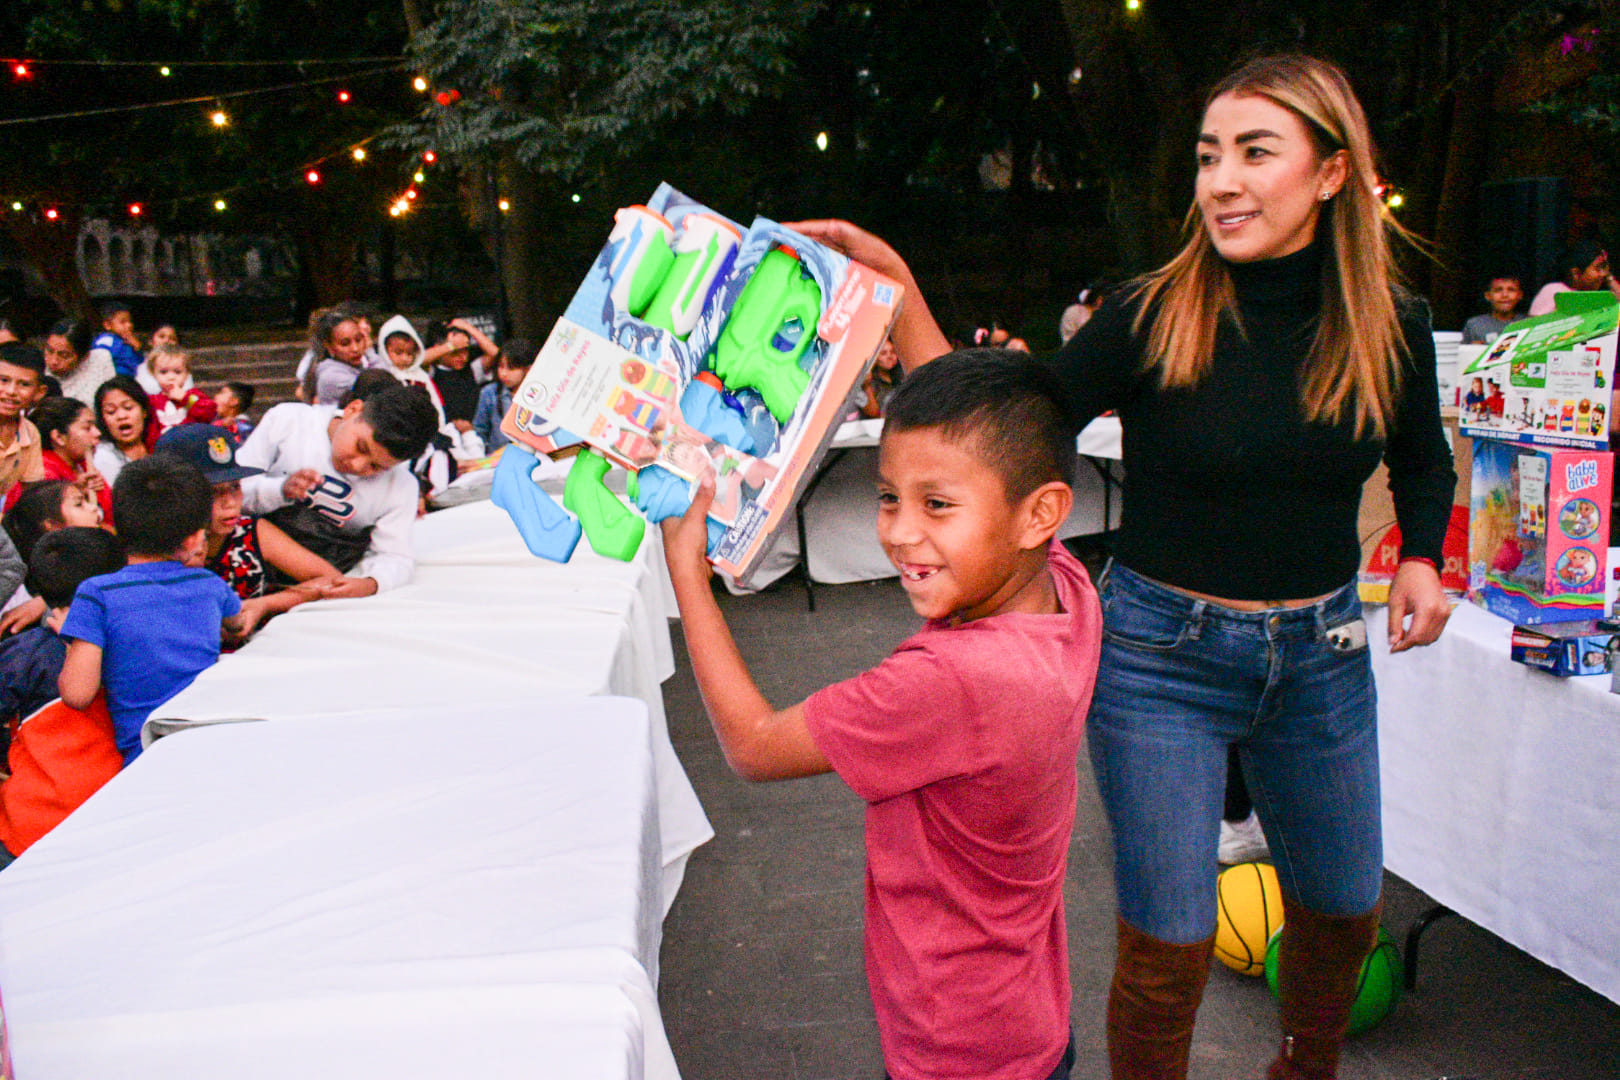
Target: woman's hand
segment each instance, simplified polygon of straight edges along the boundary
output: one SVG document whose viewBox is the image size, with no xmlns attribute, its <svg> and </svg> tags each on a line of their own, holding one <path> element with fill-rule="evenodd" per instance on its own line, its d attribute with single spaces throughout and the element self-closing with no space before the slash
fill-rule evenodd
<svg viewBox="0 0 1620 1080">
<path fill-rule="evenodd" d="M 694 575 L 706 582 L 711 573 L 707 558 L 708 531 L 707 526 L 707 514 L 715 496 L 715 482 L 712 472 L 702 480 L 686 513 L 679 518 L 667 518 L 662 523 L 666 562 L 673 578 Z"/>
<path fill-rule="evenodd" d="M 1389 641 L 1391 654 L 1433 643 L 1440 636 L 1451 613 L 1452 605 L 1442 586 L 1438 572 L 1427 562 L 1414 559 L 1400 563 L 1390 590 L 1388 607 Z M 1410 626 L 1405 625 L 1410 616 Z"/>
</svg>

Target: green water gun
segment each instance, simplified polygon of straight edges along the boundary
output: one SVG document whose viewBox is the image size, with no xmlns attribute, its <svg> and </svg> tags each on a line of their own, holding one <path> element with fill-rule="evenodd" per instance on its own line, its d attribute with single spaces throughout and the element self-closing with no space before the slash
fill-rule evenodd
<svg viewBox="0 0 1620 1080">
<path fill-rule="evenodd" d="M 628 562 L 633 558 L 644 536 L 646 522 L 606 487 L 604 478 L 610 467 L 607 459 L 595 450 L 584 449 L 577 457 L 566 481 L 563 506 L 576 515 L 593 550 L 601 555 Z"/>
<path fill-rule="evenodd" d="M 738 297 L 714 351 L 712 369 L 731 390 L 750 386 L 759 392 L 776 421 L 786 425 L 810 381 L 799 361 L 815 338 L 821 311 L 821 291 L 794 253 L 779 246 L 766 253 Z"/>
</svg>

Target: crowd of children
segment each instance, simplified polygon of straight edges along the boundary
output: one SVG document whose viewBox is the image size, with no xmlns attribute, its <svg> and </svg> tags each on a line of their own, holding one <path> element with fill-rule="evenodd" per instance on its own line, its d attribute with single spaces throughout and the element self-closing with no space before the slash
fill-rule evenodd
<svg viewBox="0 0 1620 1080">
<path fill-rule="evenodd" d="M 307 601 L 368 596 L 407 582 L 415 565 L 411 537 L 424 489 L 410 466 L 440 457 L 442 483 L 454 478 L 453 460 L 479 457 L 498 434 L 499 414 L 473 431 L 484 398 L 490 412 L 506 403 L 534 352 L 525 341 L 504 355 L 486 335 L 458 320 L 423 342 L 407 319 L 389 320 L 383 349 L 375 348 L 369 319 L 347 306 L 316 317 L 307 401 L 277 405 L 252 424 L 253 385 L 229 381 L 210 394 L 197 384 L 174 327 L 159 327 L 143 352 L 126 305 L 108 304 L 98 336 L 74 319 L 53 324 L 41 347 L 16 339 L 0 342 L 0 760 L 14 775 L 0 781 L 0 868 L 141 751 L 141 730 L 150 713 L 272 617 Z M 443 365 L 430 375 L 422 358 Z"/>
</svg>

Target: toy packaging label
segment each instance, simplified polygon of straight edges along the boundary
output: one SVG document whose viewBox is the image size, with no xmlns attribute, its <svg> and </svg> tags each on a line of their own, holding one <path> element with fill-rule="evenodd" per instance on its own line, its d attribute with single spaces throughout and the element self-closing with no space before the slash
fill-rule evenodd
<svg viewBox="0 0 1620 1080">
<path fill-rule="evenodd" d="M 1458 393 L 1464 434 L 1506 440 L 1524 444 L 1604 450 L 1609 448 L 1616 362 L 1617 325 L 1620 321 L 1620 302 L 1608 289 L 1597 292 L 1565 292 L 1557 294 L 1555 312 L 1513 323 L 1489 346 L 1462 347 L 1459 351 Z"/>
<path fill-rule="evenodd" d="M 1612 454 L 1582 451 L 1538 449 L 1491 440 L 1478 440 L 1474 446 L 1469 543 L 1469 587 L 1471 599 L 1492 612 L 1520 624 L 1534 625 L 1602 616 L 1604 603 L 1612 476 Z"/>
<path fill-rule="evenodd" d="M 718 487 L 711 519 L 727 528 L 710 546 L 712 563 L 745 587 L 776 531 L 787 522 L 846 411 L 846 403 L 871 364 L 898 311 L 902 290 L 896 283 L 772 221 L 758 218 L 746 229 L 663 183 L 645 205 L 618 209 L 606 243 L 514 396 L 501 430 L 512 440 L 547 455 L 582 441 L 628 469 L 658 465 L 688 482 L 714 470 Z M 694 381 L 714 387 L 710 407 L 690 416 Z"/>
<path fill-rule="evenodd" d="M 1610 673 L 1611 659 L 1617 640 L 1615 630 L 1595 619 L 1570 622 L 1541 624 L 1536 626 L 1515 626 L 1511 639 L 1511 653 L 1513 661 L 1544 670 L 1561 677 Z"/>
</svg>

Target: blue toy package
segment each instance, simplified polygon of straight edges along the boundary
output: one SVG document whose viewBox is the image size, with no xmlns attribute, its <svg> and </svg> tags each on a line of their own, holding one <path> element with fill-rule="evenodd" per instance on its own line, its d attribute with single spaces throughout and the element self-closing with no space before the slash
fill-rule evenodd
<svg viewBox="0 0 1620 1080">
<path fill-rule="evenodd" d="M 743 585 L 803 491 L 898 311 L 902 291 L 896 283 L 768 219 L 756 218 L 748 230 L 663 183 L 646 204 L 618 209 L 609 237 L 517 392 L 501 428 L 514 443 L 547 455 L 581 441 L 613 463 L 643 474 L 630 488 L 638 506 L 653 522 L 686 511 L 699 476 L 714 475 L 717 496 L 710 510 L 711 559 Z M 599 553 L 628 558 L 636 546 L 622 516 L 601 496 L 598 466 L 570 484 L 570 507 L 585 515 L 584 536 Z M 526 505 L 507 488 L 504 503 Z"/>
<path fill-rule="evenodd" d="M 1582 620 L 1562 623 L 1544 623 L 1533 626 L 1514 626 L 1511 639 L 1511 657 L 1516 662 L 1538 668 L 1560 677 L 1605 674 L 1611 672 L 1611 657 L 1617 642 L 1616 631 L 1620 626 L 1604 620 Z"/>
</svg>

